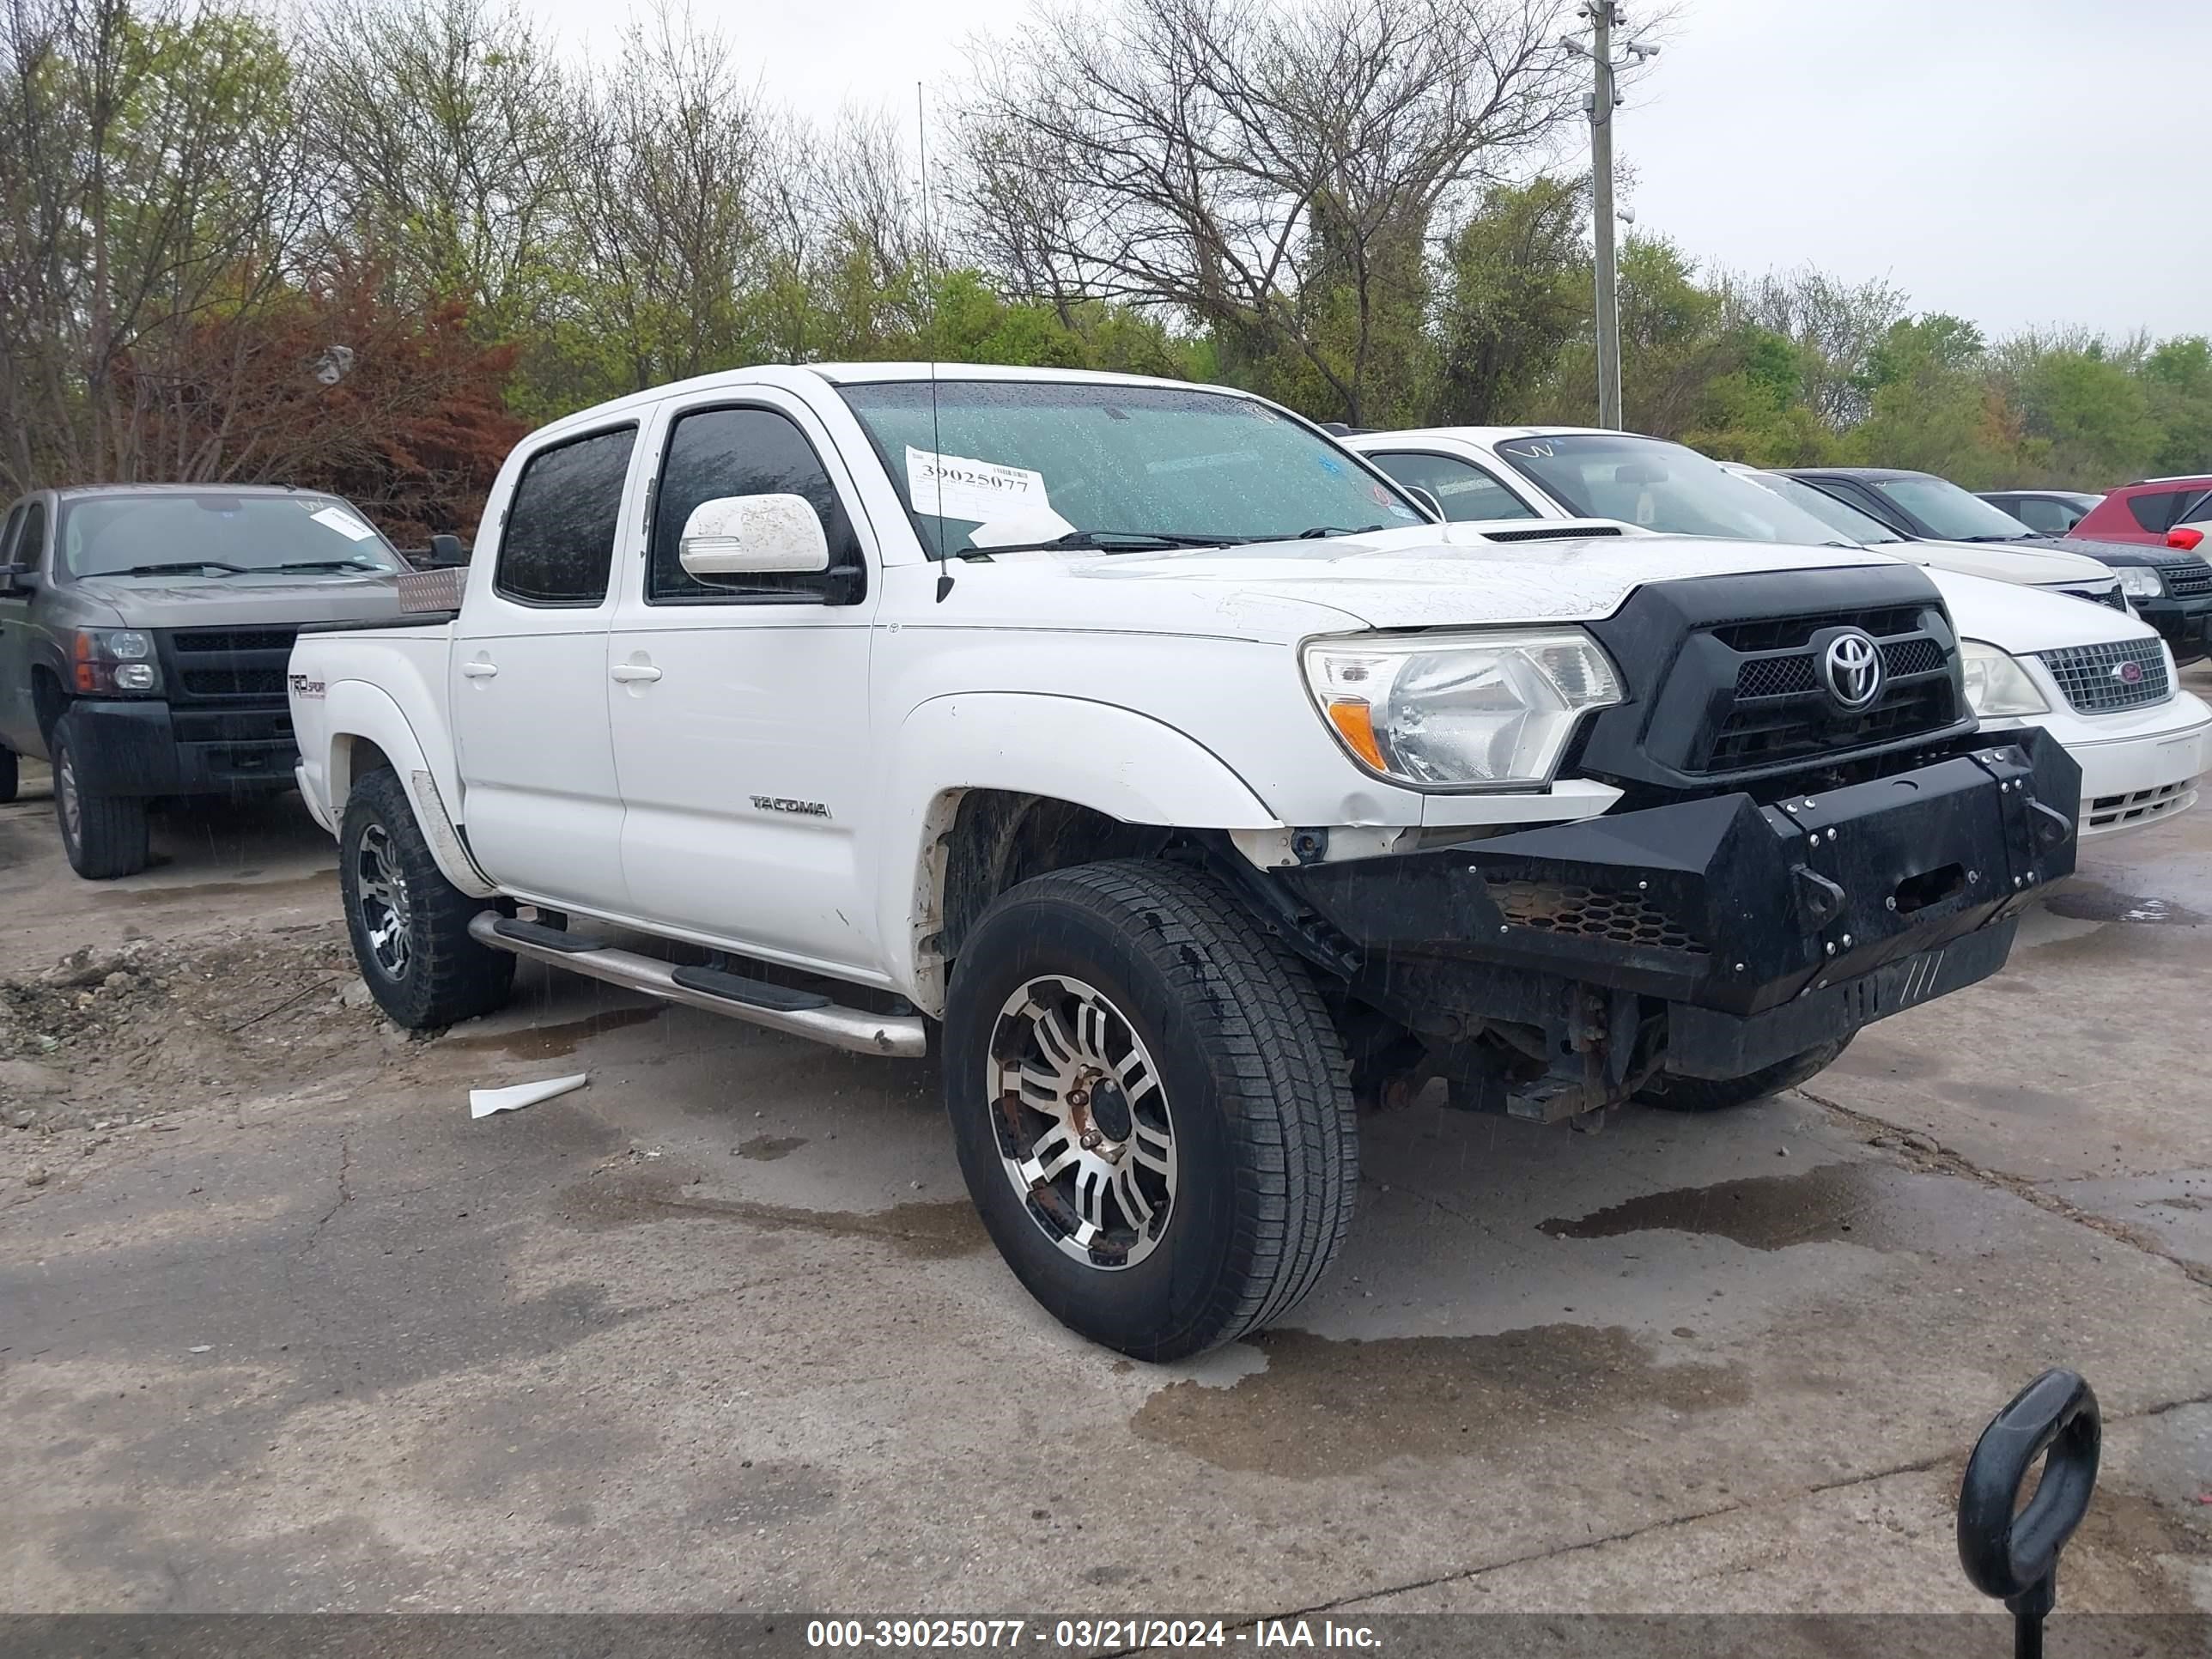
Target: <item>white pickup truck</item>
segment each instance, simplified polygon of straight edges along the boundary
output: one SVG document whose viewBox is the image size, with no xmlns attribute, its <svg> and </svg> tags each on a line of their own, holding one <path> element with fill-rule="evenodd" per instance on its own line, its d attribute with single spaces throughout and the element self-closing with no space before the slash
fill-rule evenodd
<svg viewBox="0 0 2212 1659">
<path fill-rule="evenodd" d="M 344 912 L 368 988 L 400 1024 L 436 1028 L 497 1007 L 520 956 L 858 1051 L 913 1057 L 941 1041 L 945 1097 L 969 1189 L 1013 1272 L 1055 1316 L 1100 1342 L 1152 1359 L 1189 1354 L 1276 1319 L 1315 1285 L 1347 1230 L 1357 1182 L 1357 1114 L 1443 1078 L 1456 1107 L 1586 1123 L 1631 1098 L 1696 1111 L 1751 1099 L 1817 1072 L 1863 1024 L 1995 973 L 2033 890 L 2073 868 L 2079 772 L 2037 729 L 1978 737 L 1949 617 L 1920 569 L 1856 551 L 1641 535 L 1607 523 L 1437 524 L 1418 498 L 1297 416 L 1237 392 L 1077 373 L 880 364 L 737 371 L 623 398 L 533 434 L 502 468 L 454 610 L 400 625 L 338 625 L 303 634 L 289 665 L 302 793 L 340 844 Z"/>
</svg>

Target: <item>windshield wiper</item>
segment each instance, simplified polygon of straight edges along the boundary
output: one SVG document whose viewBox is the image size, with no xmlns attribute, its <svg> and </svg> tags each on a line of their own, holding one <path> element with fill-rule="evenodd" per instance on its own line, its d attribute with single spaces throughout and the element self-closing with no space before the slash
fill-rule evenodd
<svg viewBox="0 0 2212 1659">
<path fill-rule="evenodd" d="M 1296 539 L 1328 538 L 1347 535 L 1365 534 L 1382 531 L 1385 527 L 1379 523 L 1355 528 L 1330 526 L 1312 526 L 1297 533 Z"/>
<path fill-rule="evenodd" d="M 2012 544 L 2036 538 L 2033 533 L 2025 536 L 1985 534 L 1949 538 L 1972 544 Z"/>
<path fill-rule="evenodd" d="M 267 571 L 290 573 L 350 569 L 385 572 L 388 568 L 372 561 L 356 558 L 330 560 L 292 562 L 259 568 Z"/>
<path fill-rule="evenodd" d="M 1211 534 L 1075 530 L 1054 538 L 1023 543 L 987 544 L 955 550 L 952 556 L 969 559 L 1019 551 L 1072 550 L 1128 552 L 1237 544 L 1250 538 Z"/>
<path fill-rule="evenodd" d="M 227 574 L 249 574 L 248 568 L 212 560 L 200 560 L 137 565 L 113 571 L 96 574 L 108 575 L 143 575 L 196 573 L 211 571 Z"/>
</svg>

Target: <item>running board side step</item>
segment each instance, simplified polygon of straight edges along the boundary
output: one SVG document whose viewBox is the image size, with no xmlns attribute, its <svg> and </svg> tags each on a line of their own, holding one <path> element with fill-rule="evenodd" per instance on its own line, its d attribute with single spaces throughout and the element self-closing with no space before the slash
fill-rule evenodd
<svg viewBox="0 0 2212 1659">
<path fill-rule="evenodd" d="M 879 1015 L 835 1004 L 816 995 L 727 973 L 674 965 L 650 957 L 562 935 L 557 930 L 517 923 L 488 909 L 473 917 L 468 931 L 478 943 L 674 1003 L 702 1009 L 858 1054 L 919 1059 L 927 1054 L 926 1022 L 918 1015 Z"/>
</svg>

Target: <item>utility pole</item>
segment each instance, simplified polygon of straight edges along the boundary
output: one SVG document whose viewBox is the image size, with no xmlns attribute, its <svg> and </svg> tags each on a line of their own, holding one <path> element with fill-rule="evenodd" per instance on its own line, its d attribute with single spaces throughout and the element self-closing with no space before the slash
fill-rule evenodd
<svg viewBox="0 0 2212 1659">
<path fill-rule="evenodd" d="M 1588 45 L 1571 34 L 1559 43 L 1570 52 L 1590 58 L 1594 72 L 1592 90 L 1583 100 L 1591 126 L 1591 142 L 1599 427 L 1619 431 L 1623 424 L 1613 151 L 1613 113 L 1621 100 L 1615 77 L 1626 63 L 1616 63 L 1612 55 L 1613 29 L 1626 27 L 1619 0 L 1587 0 L 1577 12 L 1590 21 L 1592 41 Z M 1626 47 L 1630 59 L 1638 63 L 1657 53 L 1659 47 L 1632 40 Z"/>
</svg>

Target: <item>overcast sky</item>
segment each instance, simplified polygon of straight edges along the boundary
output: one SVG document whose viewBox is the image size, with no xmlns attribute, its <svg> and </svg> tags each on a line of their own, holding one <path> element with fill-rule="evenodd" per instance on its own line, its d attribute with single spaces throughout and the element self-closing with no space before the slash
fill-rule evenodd
<svg viewBox="0 0 2212 1659">
<path fill-rule="evenodd" d="M 1955 311 L 1997 334 L 2025 326 L 2081 325 L 2111 332 L 2212 332 L 2212 0 L 1681 0 L 1663 49 L 1620 117 L 1618 145 L 1634 173 L 1638 228 L 1670 236 L 1698 260 L 1752 271 L 1812 263 L 1849 279 L 1886 278 L 1908 291 L 1917 308 Z M 1026 0 L 761 0 L 726 8 L 697 0 L 696 16 L 717 21 L 758 69 L 770 94 L 804 112 L 828 117 L 847 100 L 911 109 L 917 79 L 948 88 L 963 66 L 960 44 L 971 31 L 1005 30 L 1023 15 Z M 623 0 L 523 0 L 577 48 L 611 49 L 628 13 Z M 1626 0 L 1631 25 L 1656 7 Z"/>
</svg>

